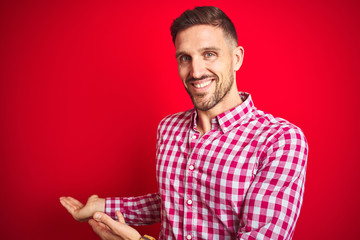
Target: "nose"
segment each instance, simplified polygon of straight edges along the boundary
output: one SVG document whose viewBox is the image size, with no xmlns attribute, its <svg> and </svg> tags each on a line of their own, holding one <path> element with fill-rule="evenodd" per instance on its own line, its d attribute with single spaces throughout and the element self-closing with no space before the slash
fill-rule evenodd
<svg viewBox="0 0 360 240">
<path fill-rule="evenodd" d="M 204 75 L 205 71 L 205 65 L 204 61 L 200 59 L 195 59 L 195 57 L 192 61 L 191 66 L 191 73 L 190 71 L 191 77 L 196 79 L 200 78 Z"/>
</svg>

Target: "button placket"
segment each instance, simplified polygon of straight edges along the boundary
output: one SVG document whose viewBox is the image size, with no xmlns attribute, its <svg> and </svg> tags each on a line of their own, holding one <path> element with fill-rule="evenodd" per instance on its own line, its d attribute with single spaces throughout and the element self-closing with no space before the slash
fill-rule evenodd
<svg viewBox="0 0 360 240">
<path fill-rule="evenodd" d="M 184 233 L 185 239 L 189 239 L 189 240 L 193 239 L 192 234 L 191 234 L 193 230 L 193 216 L 194 218 L 192 195 L 193 197 L 193 183 L 194 185 L 193 178 L 193 172 L 195 168 L 195 164 L 196 158 L 196 150 L 199 143 L 199 137 L 198 133 L 194 131 L 190 133 L 189 138 L 188 137 L 190 144 L 190 153 L 188 157 L 188 161 L 186 171 L 186 181 L 187 185 L 185 190 L 184 199 L 185 208 L 184 211 L 184 217 L 186 214 L 186 218 L 184 220 L 185 227 L 184 229 Z"/>
</svg>

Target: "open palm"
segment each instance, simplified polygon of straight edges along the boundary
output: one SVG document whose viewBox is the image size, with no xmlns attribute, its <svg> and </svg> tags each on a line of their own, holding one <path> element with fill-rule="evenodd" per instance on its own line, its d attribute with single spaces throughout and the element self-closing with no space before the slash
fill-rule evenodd
<svg viewBox="0 0 360 240">
<path fill-rule="evenodd" d="M 105 199 L 100 198 L 96 195 L 93 195 L 88 198 L 86 205 L 83 204 L 79 201 L 78 200 L 71 197 L 61 197 L 60 200 L 61 203 L 73 217 L 76 220 L 81 222 L 88 221 L 92 216 L 95 212 L 99 211 L 104 212 L 105 204 Z"/>
</svg>

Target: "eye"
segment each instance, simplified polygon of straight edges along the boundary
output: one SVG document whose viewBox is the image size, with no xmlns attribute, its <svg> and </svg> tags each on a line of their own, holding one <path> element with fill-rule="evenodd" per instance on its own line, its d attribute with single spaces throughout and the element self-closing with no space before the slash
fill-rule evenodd
<svg viewBox="0 0 360 240">
<path fill-rule="evenodd" d="M 186 55 L 183 55 L 179 57 L 180 62 L 187 62 L 191 60 L 190 56 Z"/>
<path fill-rule="evenodd" d="M 206 52 L 205 55 L 206 59 L 207 58 L 215 57 L 217 55 L 213 52 Z"/>
</svg>

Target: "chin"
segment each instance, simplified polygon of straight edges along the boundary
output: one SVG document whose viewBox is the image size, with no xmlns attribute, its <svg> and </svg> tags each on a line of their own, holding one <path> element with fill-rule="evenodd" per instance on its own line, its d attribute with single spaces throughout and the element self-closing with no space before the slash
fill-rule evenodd
<svg viewBox="0 0 360 240">
<path fill-rule="evenodd" d="M 213 108 L 216 104 L 217 103 L 213 103 L 210 99 L 210 101 L 199 103 L 197 103 L 193 102 L 196 109 L 203 111 L 207 111 Z"/>
</svg>

